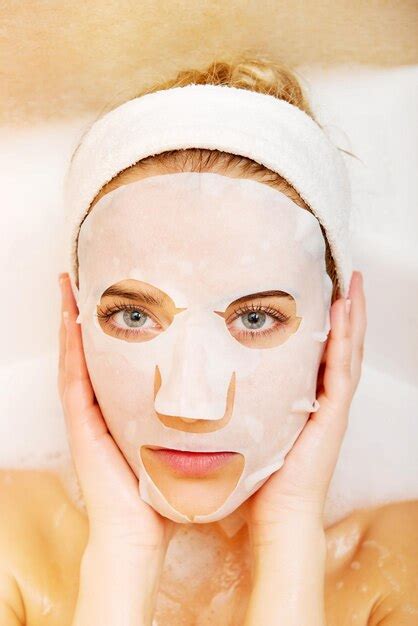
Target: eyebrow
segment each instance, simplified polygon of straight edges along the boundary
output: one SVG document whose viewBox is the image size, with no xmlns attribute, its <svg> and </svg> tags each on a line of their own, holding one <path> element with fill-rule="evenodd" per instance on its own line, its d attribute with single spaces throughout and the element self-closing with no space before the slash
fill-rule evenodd
<svg viewBox="0 0 418 626">
<path fill-rule="evenodd" d="M 127 288 L 123 289 L 116 286 L 111 286 L 102 294 L 102 298 L 107 297 L 118 297 L 157 306 L 163 306 L 165 302 L 165 297 L 152 294 L 152 292 L 131 290 Z M 243 296 L 235 300 L 231 303 L 236 305 L 249 300 L 258 298 L 275 297 L 282 297 L 292 299 L 294 298 L 286 292 L 278 290 L 268 290 L 270 291 L 259 292 Z"/>
<path fill-rule="evenodd" d="M 281 297 L 288 298 L 293 300 L 292 296 L 286 292 L 278 290 L 271 290 L 269 291 L 259 292 L 251 294 L 241 297 L 234 301 L 230 304 L 239 304 L 246 301 L 251 299 L 271 297 Z"/>
<path fill-rule="evenodd" d="M 163 306 L 165 299 L 163 295 L 159 296 L 148 291 L 141 291 L 131 290 L 127 288 L 122 289 L 116 286 L 111 286 L 102 294 L 102 298 L 110 296 L 114 296 L 139 302 L 145 303 L 150 305 Z"/>
</svg>

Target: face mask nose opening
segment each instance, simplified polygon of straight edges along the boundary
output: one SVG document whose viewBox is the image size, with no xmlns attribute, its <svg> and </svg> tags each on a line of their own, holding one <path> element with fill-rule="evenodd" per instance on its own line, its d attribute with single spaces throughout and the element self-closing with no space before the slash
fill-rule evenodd
<svg viewBox="0 0 418 626">
<path fill-rule="evenodd" d="M 220 415 L 218 419 L 207 419 L 196 417 L 186 417 L 181 415 L 164 413 L 157 410 L 155 406 L 155 402 L 163 383 L 160 370 L 157 364 L 154 374 L 154 408 L 157 418 L 167 427 L 186 432 L 194 432 L 198 433 L 213 432 L 225 427 L 231 419 L 233 414 L 236 384 L 236 376 L 235 372 L 232 373 L 229 382 L 225 399 L 225 409 L 223 415 Z"/>
</svg>

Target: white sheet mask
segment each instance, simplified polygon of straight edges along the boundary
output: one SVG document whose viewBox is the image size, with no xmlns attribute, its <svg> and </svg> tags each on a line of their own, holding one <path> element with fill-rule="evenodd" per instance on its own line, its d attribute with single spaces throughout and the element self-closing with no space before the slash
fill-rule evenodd
<svg viewBox="0 0 418 626">
<path fill-rule="evenodd" d="M 317 219 L 282 193 L 256 180 L 232 178 L 220 174 L 187 172 L 152 176 L 120 187 L 100 198 L 82 225 L 78 243 L 79 289 L 76 295 L 87 363 L 96 396 L 111 434 L 139 478 L 141 497 L 161 514 L 177 522 L 212 522 L 226 517 L 262 485 L 273 472 L 279 469 L 311 413 L 317 410 L 316 385 L 319 364 L 330 327 L 331 282 L 325 267 L 325 242 Z M 161 491 L 146 469 L 140 452 L 143 445 L 202 452 L 237 451 L 245 461 L 233 489 L 216 510 L 191 518 L 170 504 L 170 494 Z M 105 290 L 127 280 L 143 289 L 144 285 L 163 293 L 175 312 L 164 328 L 157 331 L 149 315 L 146 321 L 150 333 L 145 340 L 138 340 L 139 335 L 108 334 L 96 314 Z M 270 314 L 262 313 L 263 326 L 248 329 L 248 311 L 231 321 L 222 315 L 239 298 L 271 291 L 285 292 L 290 298 L 278 300 L 293 309 L 293 321 L 278 324 Z M 255 304 L 266 301 L 259 296 L 249 299 Z"/>
</svg>

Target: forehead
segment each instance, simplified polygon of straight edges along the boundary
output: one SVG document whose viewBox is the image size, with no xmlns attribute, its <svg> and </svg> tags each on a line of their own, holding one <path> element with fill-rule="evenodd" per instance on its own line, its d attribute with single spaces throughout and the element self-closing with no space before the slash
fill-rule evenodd
<svg viewBox="0 0 418 626">
<path fill-rule="evenodd" d="M 325 245 L 319 225 L 315 217 L 297 205 L 284 194 L 255 180 L 231 178 L 220 174 L 187 172 L 154 176 L 124 185 L 102 197 L 85 220 L 80 230 L 79 245 L 80 274 L 92 280 L 106 279 L 109 283 L 128 278 L 136 278 L 162 288 L 168 277 L 180 287 L 189 291 L 197 284 L 204 284 L 206 289 L 219 289 L 220 283 L 230 290 L 240 291 L 243 287 L 261 289 L 261 283 L 269 284 L 268 289 L 279 288 L 278 279 L 293 281 L 311 266 L 313 262 L 324 263 Z"/>
</svg>

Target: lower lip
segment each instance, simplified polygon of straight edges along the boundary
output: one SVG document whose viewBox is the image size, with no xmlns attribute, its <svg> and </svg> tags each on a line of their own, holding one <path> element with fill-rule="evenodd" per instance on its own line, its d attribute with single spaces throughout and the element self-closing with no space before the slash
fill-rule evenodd
<svg viewBox="0 0 418 626">
<path fill-rule="evenodd" d="M 199 477 L 207 475 L 226 465 L 237 453 L 231 452 L 207 452 L 209 453 L 198 452 L 182 451 L 162 448 L 164 449 L 152 449 L 152 452 L 157 455 L 160 460 L 177 473 L 187 476 Z"/>
</svg>

